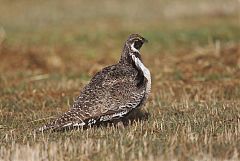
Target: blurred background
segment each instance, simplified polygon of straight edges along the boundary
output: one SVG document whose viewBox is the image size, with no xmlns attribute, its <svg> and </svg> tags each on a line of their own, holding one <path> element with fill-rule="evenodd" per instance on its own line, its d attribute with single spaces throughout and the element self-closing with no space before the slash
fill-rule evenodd
<svg viewBox="0 0 240 161">
<path fill-rule="evenodd" d="M 0 56 L 1 60 L 0 69 L 0 73 L 11 74 L 15 75 L 17 72 L 28 71 L 30 75 L 34 73 L 39 74 L 53 72 L 73 73 L 73 75 L 81 73 L 86 76 L 92 75 L 96 71 L 107 65 L 117 61 L 119 58 L 122 46 L 127 37 L 131 33 L 139 33 L 146 37 L 151 42 L 143 48 L 144 56 L 148 66 L 154 70 L 160 69 L 153 75 L 162 77 L 162 74 L 171 73 L 170 77 L 183 77 L 181 74 L 186 72 L 169 67 L 177 62 L 170 62 L 169 53 L 191 55 L 196 52 L 201 52 L 204 50 L 215 50 L 214 53 L 218 52 L 224 47 L 238 49 L 238 43 L 240 39 L 240 2 L 237 0 L 186 0 L 179 1 L 175 0 L 170 1 L 164 0 L 151 0 L 147 2 L 143 0 L 121 1 L 106 0 L 101 2 L 96 0 L 91 1 L 81 0 L 77 1 L 73 0 L 61 1 L 54 0 L 50 1 L 20 0 L 22 1 L 9 0 L 0 0 L 0 37 L 1 47 Z M 235 53 L 229 53 L 228 60 L 230 55 L 238 66 L 240 62 L 235 56 L 231 56 Z M 171 57 L 174 59 L 178 57 Z"/>
<path fill-rule="evenodd" d="M 2 96 L 10 91 L 14 93 L 23 88 L 28 89 L 47 88 L 46 94 L 51 88 L 63 91 L 68 89 L 70 93 L 77 94 L 83 85 L 87 83 L 93 74 L 105 67 L 118 61 L 124 42 L 130 33 L 139 33 L 150 41 L 142 49 L 143 60 L 152 73 L 153 77 L 153 98 L 162 92 L 157 89 L 169 88 L 167 84 L 179 87 L 173 91 L 180 94 L 173 95 L 178 99 L 183 97 L 178 90 L 182 91 L 182 84 L 189 85 L 193 82 L 215 84 L 214 80 L 226 86 L 226 80 L 230 80 L 231 89 L 239 84 L 240 72 L 240 49 L 239 45 L 240 37 L 240 0 L 174 0 L 170 1 L 164 0 L 132 0 L 114 1 L 110 0 L 100 1 L 73 0 L 61 1 L 56 0 L 48 1 L 23 0 L 19 1 L 11 0 L 0 0 L 0 74 L 0 88 L 3 89 Z M 59 81 L 74 81 L 65 86 L 59 85 Z M 206 97 L 204 91 L 200 97 Z M 195 97 L 194 91 L 191 95 Z"/>
</svg>

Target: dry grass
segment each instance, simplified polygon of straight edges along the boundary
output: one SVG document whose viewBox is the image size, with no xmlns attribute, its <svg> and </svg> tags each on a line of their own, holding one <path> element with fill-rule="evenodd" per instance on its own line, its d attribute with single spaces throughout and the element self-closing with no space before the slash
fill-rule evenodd
<svg viewBox="0 0 240 161">
<path fill-rule="evenodd" d="M 85 1 L 64 1 L 60 3 L 54 1 L 38 4 L 34 1 L 24 1 L 17 3 L 1 0 L 0 9 L 0 60 L 0 160 L 44 160 L 57 161 L 66 160 L 139 160 L 143 161 L 162 160 L 240 160 L 240 59 L 239 2 L 232 0 L 223 5 L 223 1 L 195 1 L 187 0 L 183 2 L 173 1 L 152 1 L 146 4 L 142 0 L 135 7 L 136 1 L 127 2 L 107 1 L 102 4 L 102 9 L 96 6 L 100 5 L 98 1 L 89 2 Z M 92 75 L 105 66 L 115 63 L 119 59 L 122 43 L 130 32 L 139 32 L 149 39 L 150 43 L 143 47 L 142 53 L 145 64 L 149 67 L 153 77 L 152 93 L 148 102 L 142 111 L 150 114 L 147 120 L 134 120 L 127 126 L 122 125 L 94 127 L 84 130 L 78 130 L 60 133 L 53 133 L 35 134 L 34 129 L 61 113 L 67 110 L 83 86 L 87 84 Z"/>
</svg>

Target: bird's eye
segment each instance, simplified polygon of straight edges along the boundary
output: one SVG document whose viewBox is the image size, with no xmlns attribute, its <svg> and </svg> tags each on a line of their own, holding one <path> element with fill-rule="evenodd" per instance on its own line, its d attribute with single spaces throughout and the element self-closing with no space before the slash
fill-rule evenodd
<svg viewBox="0 0 240 161">
<path fill-rule="evenodd" d="M 137 40 L 134 42 L 134 46 L 136 49 L 140 49 L 141 48 L 143 43 L 141 42 L 143 41 Z"/>
</svg>

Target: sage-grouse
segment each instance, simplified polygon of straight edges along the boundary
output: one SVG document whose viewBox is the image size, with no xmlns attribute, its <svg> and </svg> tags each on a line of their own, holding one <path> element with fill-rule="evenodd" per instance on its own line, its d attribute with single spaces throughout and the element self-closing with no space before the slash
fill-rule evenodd
<svg viewBox="0 0 240 161">
<path fill-rule="evenodd" d="M 151 88 L 151 76 L 149 70 L 145 66 L 142 61 L 141 56 L 139 51 L 142 46 L 147 40 L 141 36 L 137 34 L 131 34 L 126 41 L 124 45 L 120 60 L 117 64 L 109 66 L 103 69 L 99 72 L 90 80 L 89 84 L 85 86 L 78 97 L 77 97 L 69 111 L 61 115 L 60 117 L 38 129 L 41 131 L 50 130 L 48 129 L 57 130 L 61 130 L 66 128 L 81 127 L 91 126 L 91 125 L 114 120 L 119 119 L 125 116 L 137 108 L 138 108 L 144 104 L 147 98 Z"/>
</svg>

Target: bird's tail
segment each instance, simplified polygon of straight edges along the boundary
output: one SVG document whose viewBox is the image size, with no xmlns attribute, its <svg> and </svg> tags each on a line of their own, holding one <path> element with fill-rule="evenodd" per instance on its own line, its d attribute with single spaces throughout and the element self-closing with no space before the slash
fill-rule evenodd
<svg viewBox="0 0 240 161">
<path fill-rule="evenodd" d="M 69 129 L 75 127 L 83 127 L 85 124 L 84 119 L 79 116 L 78 116 L 76 112 L 72 110 L 70 110 L 62 115 L 58 118 L 51 122 L 37 129 L 38 132 L 43 132 L 48 130 L 59 131 L 57 130 Z"/>
</svg>

